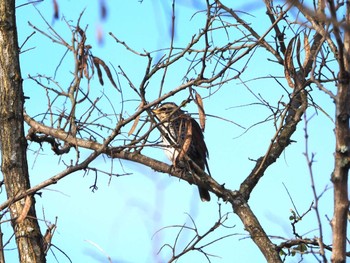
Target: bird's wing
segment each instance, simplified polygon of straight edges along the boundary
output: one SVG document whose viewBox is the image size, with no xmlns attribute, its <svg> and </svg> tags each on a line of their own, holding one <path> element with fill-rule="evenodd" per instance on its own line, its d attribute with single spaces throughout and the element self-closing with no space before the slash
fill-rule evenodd
<svg viewBox="0 0 350 263">
<path fill-rule="evenodd" d="M 206 145 L 204 140 L 204 136 L 201 128 L 195 119 L 191 118 L 192 126 L 192 138 L 193 144 L 196 149 L 197 154 L 198 154 L 204 163 L 209 175 L 211 175 L 208 164 L 207 159 L 208 157 L 209 159 L 209 153 Z"/>
<path fill-rule="evenodd" d="M 192 138 L 193 142 L 201 157 L 203 157 L 203 159 L 207 159 L 205 158 L 209 157 L 208 150 L 205 143 L 204 138 L 204 136 L 201 129 L 199 125 L 195 119 L 191 118 L 192 130 Z"/>
</svg>

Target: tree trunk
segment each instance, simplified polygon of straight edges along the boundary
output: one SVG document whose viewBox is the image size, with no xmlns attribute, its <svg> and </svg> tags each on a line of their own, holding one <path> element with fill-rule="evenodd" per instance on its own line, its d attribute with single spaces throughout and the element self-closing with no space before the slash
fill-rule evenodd
<svg viewBox="0 0 350 263">
<path fill-rule="evenodd" d="M 0 134 L 1 152 L 2 159 L 1 168 L 3 174 L 6 191 L 9 199 L 30 188 L 29 176 L 28 172 L 26 155 L 27 143 L 24 136 L 23 117 L 23 106 L 24 100 L 19 62 L 19 52 L 17 38 L 15 11 L 15 0 L 1 0 L 0 3 L 0 124 L 1 130 Z M 9 206 L 11 221 L 14 230 L 19 256 L 20 262 L 46 262 L 43 247 L 42 237 L 36 217 L 33 195 L 16 202 Z"/>
<path fill-rule="evenodd" d="M 337 101 L 336 124 L 335 132 L 336 136 L 335 168 L 332 176 L 332 180 L 334 187 L 334 213 L 332 221 L 333 235 L 333 245 L 332 262 L 337 263 L 345 263 L 346 255 L 345 256 L 346 248 L 346 237 L 348 206 L 349 206 L 348 197 L 348 187 L 349 155 L 349 112 L 347 114 L 349 102 L 349 83 L 339 83 Z"/>
<path fill-rule="evenodd" d="M 350 107 L 350 60 L 349 56 L 350 36 L 350 32 L 345 30 L 343 44 L 341 42 L 339 33 L 337 39 L 339 52 L 338 57 L 338 61 L 340 69 L 338 76 L 338 91 L 336 103 L 336 114 L 335 131 L 336 141 L 335 164 L 335 168 L 332 175 L 332 180 L 334 188 L 334 212 L 331 224 L 333 232 L 333 251 L 331 259 L 333 263 L 346 263 L 346 249 L 347 217 L 349 209 L 348 190 L 348 176 L 350 164 L 350 136 L 349 129 Z M 348 26 L 350 23 L 350 13 L 349 6 L 347 6 L 346 23 Z"/>
</svg>

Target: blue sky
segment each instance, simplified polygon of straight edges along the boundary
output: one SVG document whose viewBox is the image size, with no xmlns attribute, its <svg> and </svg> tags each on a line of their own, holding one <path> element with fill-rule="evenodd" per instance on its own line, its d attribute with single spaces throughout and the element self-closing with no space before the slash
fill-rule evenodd
<svg viewBox="0 0 350 263">
<path fill-rule="evenodd" d="M 110 179 L 107 175 L 99 174 L 98 179 L 98 191 L 92 192 L 89 188 L 94 182 L 95 174 L 78 172 L 43 190 L 42 198 L 37 197 L 37 216 L 53 223 L 58 218 L 53 244 L 66 253 L 73 262 L 108 262 L 106 254 L 110 256 L 113 262 L 165 262 L 169 257 L 169 251 L 165 248 L 157 255 L 163 244 L 173 244 L 179 229 L 173 228 L 160 229 L 168 226 L 185 224 L 192 227 L 188 213 L 193 219 L 201 235 L 217 221 L 219 203 L 223 214 L 230 213 L 226 225 L 232 228 L 220 228 L 200 244 L 205 244 L 224 235 L 234 234 L 207 247 L 207 252 L 220 257 L 210 258 L 214 262 L 264 262 L 261 253 L 249 238 L 238 218 L 233 214 L 229 205 L 217 200 L 213 195 L 210 203 L 199 202 L 197 188 L 188 184 L 140 165 L 125 161 L 113 160 L 102 156 L 92 163 L 98 169 L 133 174 Z M 99 14 L 99 1 L 59 1 L 60 20 L 53 21 L 53 8 L 52 1 L 39 2 L 36 7 L 55 30 L 67 40 L 71 40 L 70 31 L 62 17 L 75 24 L 81 12 L 85 9 L 80 24 L 83 29 L 88 25 L 87 35 L 93 54 L 105 60 L 108 65 L 120 66 L 136 84 L 141 82 L 147 61 L 128 52 L 107 34 L 111 32 L 138 52 L 159 50 L 169 47 L 171 6 L 168 2 L 144 0 L 142 4 L 135 0 L 123 1 L 106 1 L 108 12 L 107 18 L 101 21 Z M 313 197 L 310 186 L 310 177 L 305 157 L 304 122 L 300 122 L 298 130 L 292 138 L 295 142 L 286 150 L 277 163 L 271 166 L 252 194 L 249 203 L 268 234 L 274 236 L 293 237 L 289 221 L 290 209 L 294 209 L 284 185 L 288 190 L 301 215 L 310 207 Z M 252 160 L 264 155 L 274 132 L 273 122 L 263 123 L 245 132 L 242 128 L 218 118 L 207 117 L 205 136 L 210 155 L 209 164 L 213 178 L 234 191 L 255 166 Z M 45 111 L 47 104 L 45 92 L 27 78 L 28 74 L 33 76 L 39 73 L 52 77 L 66 49 L 36 32 L 27 42 L 23 50 L 31 49 L 20 55 L 25 95 L 31 97 L 25 104 L 28 113 L 34 116 Z M 233 121 L 246 128 L 265 119 L 269 112 L 265 107 L 255 104 L 257 100 L 240 81 L 236 80 L 227 84 L 211 96 L 208 90 L 198 90 L 204 99 L 206 113 Z M 307 113 L 308 118 L 312 117 L 307 126 L 309 137 L 309 151 L 316 154 L 313 170 L 318 193 L 331 186 L 330 177 L 332 170 L 334 141 L 332 121 L 320 111 L 310 108 Z M 283 95 L 283 101 L 288 102 L 288 94 L 271 78 L 255 79 L 272 75 L 283 76 L 283 68 L 267 61 L 267 52 L 258 50 L 241 77 L 252 91 L 259 94 L 274 106 Z M 63 157 L 54 156 L 47 145 L 37 155 L 38 145 L 30 144 L 28 155 L 32 186 L 64 169 L 64 163 L 75 159 L 75 152 Z M 182 48 L 204 23 L 202 13 L 192 17 L 194 11 L 203 8 L 201 1 L 177 1 L 175 45 Z M 29 5 L 17 9 L 19 43 L 23 42 L 33 31 L 27 21 L 46 32 L 48 27 L 33 6 Z M 259 1 L 246 1 L 245 5 L 239 4 L 232 9 L 243 9 L 255 16 L 246 15 L 256 27 L 258 32 L 264 32 L 269 22 Z M 332 217 L 332 189 L 326 191 L 320 202 L 320 213 L 322 218 L 326 244 L 330 243 L 330 228 L 325 216 Z M 120 94 L 112 88 L 107 78 L 103 87 L 94 78 L 91 93 L 95 97 L 105 92 L 115 108 L 120 109 Z M 186 64 L 179 63 L 169 69 L 163 92 L 168 92 L 182 83 Z M 313 237 L 318 235 L 315 213 L 311 211 L 297 226 L 298 233 Z M 72 59 L 68 54 L 57 72 L 56 78 L 64 88 L 71 82 Z M 132 114 L 138 105 L 138 101 L 131 101 L 136 97 L 123 78 L 119 76 L 126 100 L 130 99 L 125 108 L 125 115 Z M 334 111 L 330 98 L 314 88 L 313 98 L 333 119 Z M 157 75 L 150 83 L 147 92 L 148 100 L 157 99 L 161 77 Z M 203 255 L 192 251 L 178 262 L 205 262 Z M 148 148 L 143 151 L 153 158 L 168 162 L 161 149 Z M 49 251 L 48 262 L 55 262 L 54 255 L 62 262 L 69 262 L 59 250 L 52 248 L 53 253 Z M 193 237 L 193 232 L 183 231 L 179 239 L 179 247 L 183 246 Z M 184 91 L 170 99 L 179 103 L 189 95 Z M 103 44 L 98 44 L 96 36 L 99 29 L 103 31 Z M 224 35 L 217 35 L 217 43 L 224 43 L 228 40 Z M 10 249 L 6 253 L 9 258 L 16 259 L 16 251 Z M 105 100 L 105 111 L 112 113 L 113 107 Z M 9 235 L 10 224 L 3 224 L 4 233 Z M 189 112 L 196 113 L 196 105 L 185 107 Z M 165 52 L 159 51 L 151 54 L 155 60 Z M 233 66 L 237 70 L 242 70 L 243 62 Z M 296 262 L 296 258 L 291 257 L 286 262 Z M 81 159 L 89 153 L 81 151 Z M 281 83 L 288 89 L 286 82 L 280 78 Z M 43 233 L 46 224 L 42 221 Z M 17 1 L 18 5 L 26 1 Z M 283 240 L 273 239 L 277 243 Z M 14 248 L 13 242 L 8 248 Z M 4 193 L 0 197 L 5 198 Z"/>
</svg>

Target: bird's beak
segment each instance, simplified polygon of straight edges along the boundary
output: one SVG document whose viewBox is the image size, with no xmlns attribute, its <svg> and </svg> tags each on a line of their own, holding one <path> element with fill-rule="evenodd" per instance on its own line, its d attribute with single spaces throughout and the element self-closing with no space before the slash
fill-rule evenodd
<svg viewBox="0 0 350 263">
<path fill-rule="evenodd" d="M 151 111 L 155 114 L 161 113 L 160 112 L 158 108 L 154 109 Z"/>
</svg>

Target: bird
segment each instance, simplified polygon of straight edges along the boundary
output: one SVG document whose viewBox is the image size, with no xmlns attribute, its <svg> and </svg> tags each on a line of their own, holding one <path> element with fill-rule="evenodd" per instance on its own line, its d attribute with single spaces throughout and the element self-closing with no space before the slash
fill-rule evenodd
<svg viewBox="0 0 350 263">
<path fill-rule="evenodd" d="M 204 171 L 205 167 L 210 175 L 207 159 L 209 156 L 208 150 L 204 140 L 204 135 L 197 121 L 184 111 L 176 104 L 172 102 L 167 102 L 159 105 L 153 112 L 160 123 L 159 128 L 160 126 L 162 140 L 165 147 L 164 149 L 165 153 L 168 158 L 176 168 L 184 169 L 192 173 L 194 170 L 188 158 Z M 199 194 L 202 201 L 210 201 L 210 195 L 207 189 L 198 186 Z"/>
</svg>

